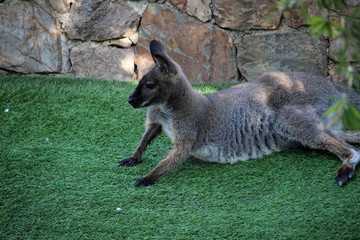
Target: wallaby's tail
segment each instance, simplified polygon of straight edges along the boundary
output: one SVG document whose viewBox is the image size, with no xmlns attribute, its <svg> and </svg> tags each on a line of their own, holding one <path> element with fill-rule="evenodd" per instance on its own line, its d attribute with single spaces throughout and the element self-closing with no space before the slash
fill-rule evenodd
<svg viewBox="0 0 360 240">
<path fill-rule="evenodd" d="M 341 131 L 333 130 L 332 132 L 339 138 L 346 142 L 350 144 L 360 144 L 360 132 L 358 131 Z M 360 150 L 359 153 L 360 155 Z"/>
<path fill-rule="evenodd" d="M 360 111 L 360 94 L 359 94 L 354 91 L 350 91 L 349 94 L 348 93 L 351 102 L 355 107 L 356 108 Z"/>
<path fill-rule="evenodd" d="M 360 93 L 359 93 L 354 90 L 350 90 L 344 86 L 339 84 L 335 84 L 335 86 L 338 90 L 339 91 L 348 95 L 349 98 L 351 103 L 355 106 L 356 109 L 360 111 Z"/>
</svg>

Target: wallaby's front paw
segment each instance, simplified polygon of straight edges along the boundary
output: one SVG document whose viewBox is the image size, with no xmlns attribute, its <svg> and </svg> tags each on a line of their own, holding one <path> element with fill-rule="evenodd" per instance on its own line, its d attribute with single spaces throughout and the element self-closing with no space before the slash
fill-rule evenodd
<svg viewBox="0 0 360 240">
<path fill-rule="evenodd" d="M 125 159 L 121 161 L 119 161 L 119 163 L 118 167 L 123 166 L 132 166 L 136 165 L 140 163 L 141 162 L 136 159 L 132 157 Z"/>
<path fill-rule="evenodd" d="M 134 186 L 138 187 L 149 186 L 153 185 L 155 182 L 145 177 L 143 178 L 141 178 L 136 181 L 134 185 Z"/>
<path fill-rule="evenodd" d="M 348 182 L 354 175 L 354 168 L 351 166 L 347 164 L 343 164 L 338 171 L 338 175 L 335 178 L 336 181 L 339 186 L 342 186 Z"/>
</svg>

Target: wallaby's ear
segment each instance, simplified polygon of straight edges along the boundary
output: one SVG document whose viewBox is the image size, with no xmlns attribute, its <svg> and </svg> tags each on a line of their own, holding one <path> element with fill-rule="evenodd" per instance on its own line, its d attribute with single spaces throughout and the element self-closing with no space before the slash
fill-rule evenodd
<svg viewBox="0 0 360 240">
<path fill-rule="evenodd" d="M 176 68 L 174 64 L 170 58 L 167 55 L 164 48 L 163 47 L 158 41 L 154 40 L 153 39 L 150 43 L 150 52 L 155 63 L 159 65 L 162 72 L 167 75 L 168 74 L 176 74 Z"/>
<path fill-rule="evenodd" d="M 161 43 L 155 40 L 152 40 L 150 43 L 150 51 L 152 56 L 154 56 L 154 54 L 159 53 L 165 53 L 165 50 L 161 44 Z"/>
</svg>

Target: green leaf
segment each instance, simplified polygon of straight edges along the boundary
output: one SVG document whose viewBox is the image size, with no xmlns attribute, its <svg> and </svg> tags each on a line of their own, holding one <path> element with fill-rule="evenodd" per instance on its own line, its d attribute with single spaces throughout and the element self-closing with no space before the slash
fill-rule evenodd
<svg viewBox="0 0 360 240">
<path fill-rule="evenodd" d="M 326 33 L 326 20 L 324 18 L 320 17 L 310 17 L 308 23 L 312 34 L 316 34 L 317 38 L 319 38 L 324 34 Z"/>
<path fill-rule="evenodd" d="M 343 104 L 343 100 L 342 99 L 337 102 L 331 107 L 322 115 L 324 119 L 325 118 L 327 117 L 331 114 L 334 113 L 340 109 Z"/>
<path fill-rule="evenodd" d="M 346 4 L 344 0 L 334 0 L 334 4 L 335 8 L 340 10 L 344 9 L 345 4 Z"/>
<path fill-rule="evenodd" d="M 350 110 L 354 116 L 358 119 L 360 119 L 360 114 L 354 106 L 353 104 L 349 103 L 348 104 L 349 108 L 349 112 Z"/>
<path fill-rule="evenodd" d="M 309 18 L 309 14 L 308 16 L 307 10 L 304 4 L 303 3 L 300 7 L 302 16 L 305 18 L 303 19 L 308 19 Z"/>
<path fill-rule="evenodd" d="M 343 118 L 344 126 L 343 124 L 344 129 L 342 130 L 347 130 L 356 131 L 360 130 L 360 115 L 356 108 L 354 107 L 353 107 L 351 103 L 347 103 L 347 107 L 346 107 L 342 117 Z"/>
<path fill-rule="evenodd" d="M 328 122 L 328 126 L 330 127 L 331 126 L 340 124 L 342 127 L 344 131 L 359 131 L 360 129 L 360 114 L 356 108 L 349 102 L 346 96 L 343 96 L 342 98 L 331 107 L 323 114 L 323 118 L 325 118 L 331 116 L 331 118 Z"/>
</svg>

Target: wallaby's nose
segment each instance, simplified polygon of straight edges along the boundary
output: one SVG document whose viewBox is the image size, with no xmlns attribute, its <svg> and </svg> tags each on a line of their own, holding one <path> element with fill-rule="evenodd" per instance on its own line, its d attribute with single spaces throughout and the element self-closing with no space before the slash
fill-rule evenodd
<svg viewBox="0 0 360 240">
<path fill-rule="evenodd" d="M 131 96 L 130 96 L 127 101 L 129 102 L 129 104 L 133 105 L 134 101 L 135 103 L 135 98 Z"/>
</svg>

